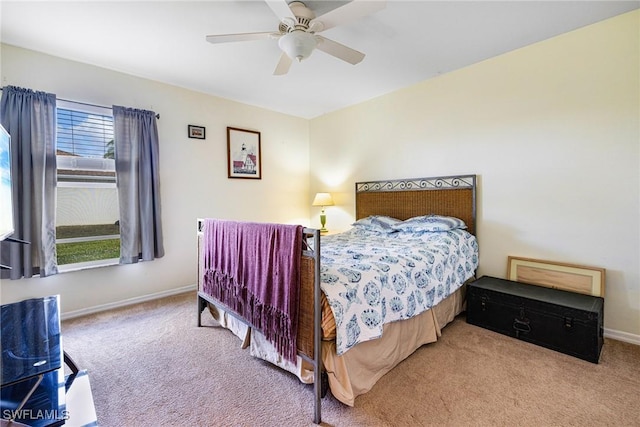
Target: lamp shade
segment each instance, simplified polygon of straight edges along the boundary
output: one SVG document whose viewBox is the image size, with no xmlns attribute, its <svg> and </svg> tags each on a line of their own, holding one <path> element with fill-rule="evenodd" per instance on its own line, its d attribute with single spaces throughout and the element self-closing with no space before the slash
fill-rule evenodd
<svg viewBox="0 0 640 427">
<path fill-rule="evenodd" d="M 280 37 L 278 43 L 281 49 L 292 59 L 296 59 L 300 62 L 310 56 L 317 44 L 317 39 L 313 34 L 300 30 L 294 30 Z"/>
<path fill-rule="evenodd" d="M 332 197 L 330 193 L 317 193 L 313 201 L 312 206 L 330 206 L 334 205 L 334 203 Z"/>
</svg>

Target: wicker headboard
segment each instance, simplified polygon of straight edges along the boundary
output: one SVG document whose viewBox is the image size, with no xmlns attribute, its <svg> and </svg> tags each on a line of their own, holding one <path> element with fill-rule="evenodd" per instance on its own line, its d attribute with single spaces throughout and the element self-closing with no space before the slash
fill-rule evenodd
<svg viewBox="0 0 640 427">
<path fill-rule="evenodd" d="M 360 182 L 356 183 L 356 220 L 372 215 L 385 215 L 397 218 L 402 220 L 421 215 L 436 214 L 456 217 L 462 219 L 467 225 L 469 232 L 475 235 L 476 229 L 476 175 L 453 176 Z"/>
</svg>

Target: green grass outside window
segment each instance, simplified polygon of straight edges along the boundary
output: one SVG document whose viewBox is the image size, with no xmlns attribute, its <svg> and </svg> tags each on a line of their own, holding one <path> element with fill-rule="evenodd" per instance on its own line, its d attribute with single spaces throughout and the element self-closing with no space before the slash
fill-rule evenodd
<svg viewBox="0 0 640 427">
<path fill-rule="evenodd" d="M 80 242 L 58 243 L 56 245 L 58 265 L 70 264 L 116 258 L 120 258 L 120 238 L 115 239 L 109 239 Z M 57 239 L 97 236 L 119 235 L 119 226 L 116 224 L 102 224 L 100 225 L 74 226 L 65 226 L 57 227 L 56 232 Z"/>
<path fill-rule="evenodd" d="M 68 264 L 116 258 L 120 258 L 120 239 L 110 239 L 108 240 L 103 240 L 83 242 L 67 243 L 60 243 L 56 245 L 58 265 Z"/>
</svg>

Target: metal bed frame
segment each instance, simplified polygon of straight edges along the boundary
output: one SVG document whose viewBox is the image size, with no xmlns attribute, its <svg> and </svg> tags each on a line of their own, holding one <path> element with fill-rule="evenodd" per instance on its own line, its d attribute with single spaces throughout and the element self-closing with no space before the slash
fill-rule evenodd
<svg viewBox="0 0 640 427">
<path fill-rule="evenodd" d="M 456 175 L 439 177 L 358 182 L 355 184 L 356 206 L 356 220 L 371 215 L 387 215 L 403 220 L 417 215 L 429 213 L 459 217 L 464 220 L 470 233 L 476 235 L 476 175 Z M 303 305 L 313 294 L 313 304 L 305 307 L 313 313 L 311 317 L 303 309 L 299 309 L 298 355 L 313 365 L 314 371 L 314 412 L 313 423 L 321 424 L 321 400 L 328 388 L 328 382 L 323 367 L 321 353 L 321 324 L 320 229 L 303 228 L 302 261 L 302 276 L 300 301 Z M 251 326 L 245 319 L 231 309 L 200 290 L 200 278 L 197 296 L 198 326 L 201 326 L 201 313 L 209 303 L 218 306 L 242 322 Z M 197 232 L 201 235 L 203 231 L 204 219 L 197 219 Z M 313 333 L 300 336 L 307 329 L 311 329 Z M 197 269 L 200 275 L 200 258 Z"/>
</svg>

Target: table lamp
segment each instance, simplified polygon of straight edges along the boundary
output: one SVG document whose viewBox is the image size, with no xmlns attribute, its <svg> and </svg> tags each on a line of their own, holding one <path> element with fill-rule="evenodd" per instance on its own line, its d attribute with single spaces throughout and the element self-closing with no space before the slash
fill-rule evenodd
<svg viewBox="0 0 640 427">
<path fill-rule="evenodd" d="M 334 205 L 332 197 L 330 193 L 317 193 L 313 201 L 312 206 L 321 206 L 322 208 L 320 216 L 321 227 L 320 232 L 325 232 L 329 231 L 325 228 L 326 223 L 325 206 L 330 206 Z"/>
</svg>

